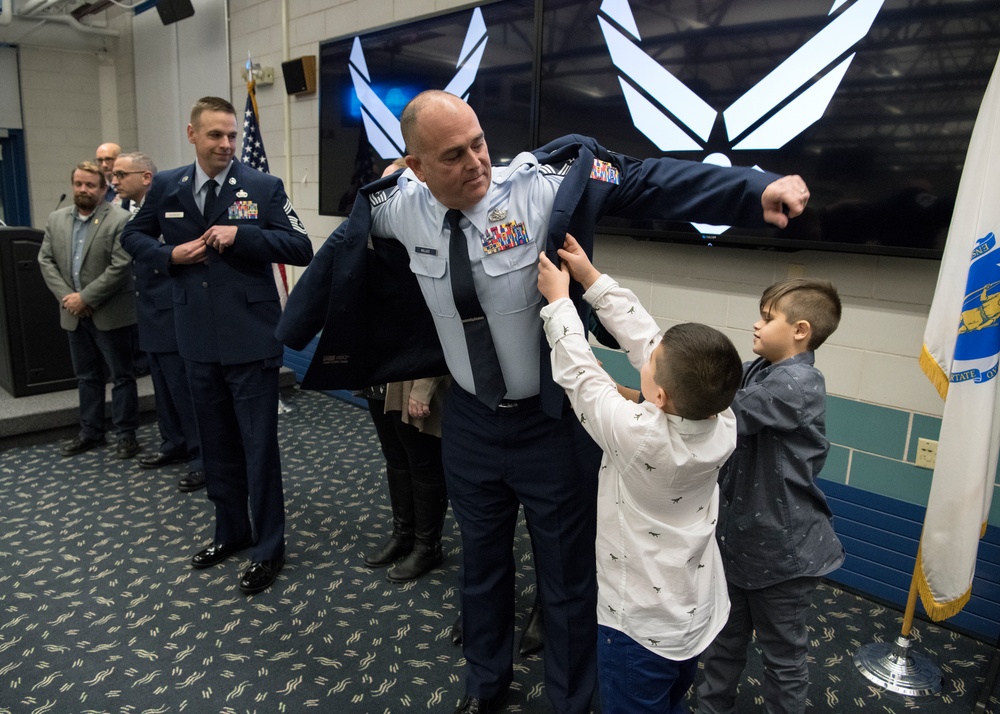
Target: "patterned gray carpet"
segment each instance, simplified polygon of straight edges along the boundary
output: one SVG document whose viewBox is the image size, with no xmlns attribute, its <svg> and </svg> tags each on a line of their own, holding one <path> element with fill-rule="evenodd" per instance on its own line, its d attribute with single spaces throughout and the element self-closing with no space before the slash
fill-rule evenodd
<svg viewBox="0 0 1000 714">
<path fill-rule="evenodd" d="M 450 711 L 463 694 L 463 658 L 448 636 L 459 605 L 456 582 L 461 540 L 450 516 L 445 530 L 445 566 L 417 582 L 398 587 L 361 564 L 362 553 L 386 535 L 390 524 L 377 443 L 366 412 L 321 394 L 293 391 L 284 396 L 293 411 L 280 417 L 288 519 L 288 562 L 271 591 L 245 598 L 236 587 L 247 560 L 238 558 L 201 572 L 189 568 L 189 556 L 212 539 L 212 512 L 203 492 L 183 495 L 174 487 L 183 467 L 145 471 L 103 449 L 64 460 L 55 455 L 57 444 L 12 448 L 0 453 L 0 712 L 21 714 L 215 712 L 225 713 Z M 936 661 L 945 673 L 945 693 L 931 700 L 911 701 L 867 686 L 854 671 L 850 656 L 865 642 L 896 637 L 901 614 L 825 585 L 817 596 L 811 711 L 971 712 L 994 648 L 944 629 L 919 623 L 917 647 Z M 542 657 L 516 658 L 515 682 L 509 712 L 550 712 L 542 684 Z M 529 541 L 521 523 L 516 547 L 521 566 L 516 596 L 520 628 L 535 595 Z M 741 694 L 741 711 L 759 712 L 760 662 L 753 657 Z M 153 424 L 138 434 L 147 451 L 158 443 Z M 986 711 L 1000 712 L 995 697 Z"/>
</svg>

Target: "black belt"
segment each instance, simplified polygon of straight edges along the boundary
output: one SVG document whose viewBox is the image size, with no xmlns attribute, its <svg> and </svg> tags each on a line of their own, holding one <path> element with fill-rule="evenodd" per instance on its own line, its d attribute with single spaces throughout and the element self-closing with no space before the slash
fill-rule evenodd
<svg viewBox="0 0 1000 714">
<path fill-rule="evenodd" d="M 496 413 L 505 415 L 533 409 L 539 409 L 541 405 L 541 395 L 535 395 L 517 400 L 508 399 L 504 399 L 499 402 L 497 406 Z M 452 390 L 460 392 L 462 396 L 480 404 L 485 407 L 475 394 L 471 393 L 458 385 L 457 382 L 452 382 Z"/>
<path fill-rule="evenodd" d="M 497 412 L 506 414 L 521 411 L 540 408 L 541 402 L 540 394 L 526 398 L 517 400 L 501 400 L 497 406 Z"/>
</svg>

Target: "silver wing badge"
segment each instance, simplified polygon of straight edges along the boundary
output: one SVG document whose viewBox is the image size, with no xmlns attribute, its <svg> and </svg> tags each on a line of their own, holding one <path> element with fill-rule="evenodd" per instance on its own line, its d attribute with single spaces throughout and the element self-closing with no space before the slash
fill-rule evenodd
<svg viewBox="0 0 1000 714">
<path fill-rule="evenodd" d="M 371 86 L 371 79 L 359 38 L 355 36 L 349 60 L 349 68 L 354 88 L 362 107 L 361 114 L 369 142 L 382 159 L 396 159 L 404 154 L 404 143 L 397 118 L 374 91 Z M 488 36 L 481 10 L 477 7 L 473 11 L 457 64 L 457 73 L 443 90 L 467 100 L 469 90 L 476 78 L 486 45 Z"/>
<path fill-rule="evenodd" d="M 829 12 L 831 16 L 845 5 L 851 5 L 831 20 L 829 24 L 722 112 L 728 139 L 734 151 L 778 149 L 820 119 L 831 101 L 855 55 L 835 61 L 867 34 L 885 0 L 834 0 Z M 641 38 L 628 0 L 604 0 L 600 6 L 598 20 L 613 63 L 620 71 L 619 82 L 635 127 L 663 152 L 703 150 L 719 113 L 639 47 Z M 732 163 L 726 155 L 715 153 L 705 158 L 706 163 L 728 166 Z M 693 224 L 702 233 L 721 233 L 729 227 Z"/>
</svg>

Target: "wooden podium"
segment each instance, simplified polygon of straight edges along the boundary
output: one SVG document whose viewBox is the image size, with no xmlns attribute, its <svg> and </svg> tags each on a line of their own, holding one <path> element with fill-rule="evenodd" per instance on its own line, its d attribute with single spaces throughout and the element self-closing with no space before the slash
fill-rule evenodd
<svg viewBox="0 0 1000 714">
<path fill-rule="evenodd" d="M 15 397 L 26 396 L 76 388 L 77 384 L 72 365 L 67 335 L 61 327 L 58 302 L 43 281 L 37 259 L 44 233 L 34 228 L 0 226 L 0 386 Z"/>
</svg>

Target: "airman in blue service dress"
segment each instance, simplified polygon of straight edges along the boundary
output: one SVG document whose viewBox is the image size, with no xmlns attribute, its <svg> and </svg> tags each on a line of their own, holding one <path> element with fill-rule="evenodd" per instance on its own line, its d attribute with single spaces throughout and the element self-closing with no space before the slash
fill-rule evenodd
<svg viewBox="0 0 1000 714">
<path fill-rule="evenodd" d="M 285 519 L 277 429 L 279 374 L 284 349 L 273 333 L 282 311 L 271 263 L 306 265 L 312 256 L 312 245 L 278 178 L 253 170 L 234 160 L 214 177 L 220 187 L 210 216 L 201 215 L 208 178 L 199 162 L 156 175 L 142 209 L 128 225 L 122 243 L 134 257 L 173 277 L 172 295 L 178 350 L 185 361 L 197 415 L 208 496 L 217 509 L 214 545 L 192 558 L 195 568 L 213 565 L 251 544 L 253 564 L 266 563 L 271 576 L 259 581 L 269 586 L 284 561 Z M 209 247 L 205 261 L 182 266 L 171 262 L 172 250 L 203 235 L 214 226 L 236 226 L 236 239 L 222 251 Z M 245 593 L 259 591 L 247 580 L 254 570 L 254 564 L 240 584 Z"/>
<path fill-rule="evenodd" d="M 749 169 L 723 168 L 666 158 L 641 160 L 608 151 L 591 138 L 571 135 L 515 158 L 507 168 L 495 168 L 487 195 L 461 218 L 477 293 L 493 334 L 507 392 L 496 411 L 476 399 L 465 335 L 453 300 L 449 266 L 447 210 L 409 169 L 368 186 L 355 204 L 350 219 L 332 234 L 292 293 L 277 334 L 291 346 L 303 346 L 321 327 L 324 331 L 303 387 L 343 388 L 441 373 L 442 356 L 455 381 L 444 414 L 443 448 L 448 489 L 463 541 L 462 608 L 467 695 L 481 706 L 502 700 L 512 680 L 514 562 L 511 553 L 518 506 L 523 503 L 534 550 L 541 599 L 545 608 L 545 690 L 556 712 L 588 712 L 596 680 L 595 555 L 597 473 L 601 453 L 568 408 L 563 392 L 551 379 L 547 345 L 542 337 L 536 263 L 543 249 L 553 261 L 569 231 L 591 256 L 596 224 L 602 215 L 763 226 L 762 193 L 779 176 Z M 585 325 L 590 313 L 576 284 L 572 296 Z M 426 306 L 411 299 L 418 286 Z M 366 248 L 369 231 L 375 248 Z M 407 354 L 406 364 L 392 357 Z"/>
</svg>

